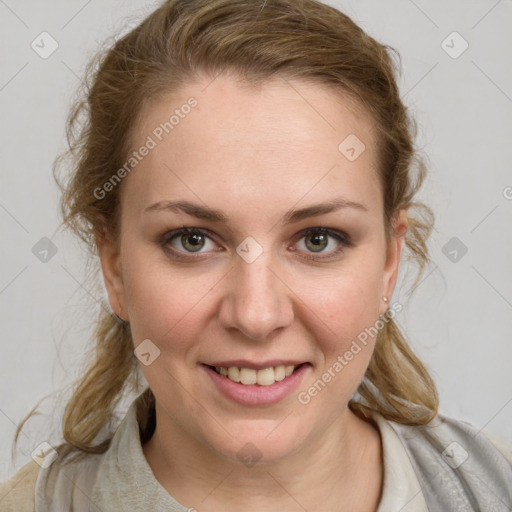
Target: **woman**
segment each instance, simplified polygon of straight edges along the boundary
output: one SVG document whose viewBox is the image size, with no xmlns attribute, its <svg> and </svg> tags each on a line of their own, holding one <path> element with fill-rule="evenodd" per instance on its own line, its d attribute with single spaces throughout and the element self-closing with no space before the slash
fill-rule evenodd
<svg viewBox="0 0 512 512">
<path fill-rule="evenodd" d="M 509 510 L 512 506 L 512 455 L 509 446 L 497 447 L 470 425 L 438 414 L 437 392 L 427 370 L 411 351 L 393 318 L 403 306 L 392 301 L 401 255 L 408 250 L 422 267 L 429 261 L 426 243 L 433 222 L 429 209 L 414 201 L 426 169 L 415 153 L 413 123 L 401 101 L 388 49 L 368 36 L 341 12 L 315 1 L 168 0 L 102 57 L 87 98 L 71 115 L 73 174 L 63 186 L 63 219 L 97 254 L 112 311 L 101 312 L 96 333 L 96 354 L 68 403 L 63 420 L 64 444 L 45 448 L 2 488 L 2 510 L 193 510 L 344 511 Z M 136 389 L 139 370 L 149 386 L 138 396 L 115 432 L 108 430 L 116 404 L 128 388 Z"/>
</svg>

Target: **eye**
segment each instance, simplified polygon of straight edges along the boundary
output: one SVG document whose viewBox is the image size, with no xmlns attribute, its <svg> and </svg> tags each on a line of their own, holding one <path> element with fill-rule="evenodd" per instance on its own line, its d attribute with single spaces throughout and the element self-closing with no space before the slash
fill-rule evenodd
<svg viewBox="0 0 512 512">
<path fill-rule="evenodd" d="M 304 253 L 301 257 L 311 260 L 318 260 L 331 258 L 339 254 L 346 248 L 352 245 L 349 236 L 342 232 L 332 229 L 321 227 L 314 227 L 303 231 L 299 234 L 299 238 L 292 251 Z M 185 227 L 171 231 L 165 234 L 163 238 L 160 242 L 166 252 L 175 258 L 190 259 L 194 253 L 201 254 L 219 250 L 209 231 L 199 228 Z M 323 254 L 317 257 L 316 254 Z"/>
<path fill-rule="evenodd" d="M 166 247 L 171 246 L 173 252 L 184 253 L 190 253 L 207 252 L 208 250 L 213 248 L 214 244 L 212 240 L 205 230 L 197 228 L 189 228 L 183 227 L 183 228 L 170 232 L 164 237 L 163 244 Z M 211 243 L 213 247 L 208 247 L 208 239 Z M 206 251 L 201 251 L 201 250 L 206 247 Z"/>
<path fill-rule="evenodd" d="M 350 238 L 346 234 L 336 230 L 322 227 L 312 227 L 301 233 L 301 237 L 298 244 L 300 250 L 310 253 L 310 255 L 302 256 L 308 259 L 315 259 L 317 260 L 331 257 L 341 252 L 347 247 L 351 246 Z M 328 254 L 319 258 L 311 254 L 315 254 L 324 253 Z M 306 249 L 303 249 L 299 246 L 302 246 Z"/>
</svg>

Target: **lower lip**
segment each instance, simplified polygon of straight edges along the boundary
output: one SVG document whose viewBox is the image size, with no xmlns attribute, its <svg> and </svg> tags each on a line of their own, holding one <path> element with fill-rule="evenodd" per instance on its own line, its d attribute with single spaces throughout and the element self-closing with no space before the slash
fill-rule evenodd
<svg viewBox="0 0 512 512">
<path fill-rule="evenodd" d="M 215 384 L 218 390 L 222 392 L 225 396 L 238 403 L 244 405 L 254 406 L 261 405 L 271 405 L 279 402 L 292 393 L 299 385 L 302 380 L 304 375 L 310 368 L 310 364 L 303 364 L 290 375 L 284 379 L 268 386 L 255 385 L 246 385 L 235 382 L 219 374 L 209 366 L 203 365 L 203 367 Z"/>
</svg>

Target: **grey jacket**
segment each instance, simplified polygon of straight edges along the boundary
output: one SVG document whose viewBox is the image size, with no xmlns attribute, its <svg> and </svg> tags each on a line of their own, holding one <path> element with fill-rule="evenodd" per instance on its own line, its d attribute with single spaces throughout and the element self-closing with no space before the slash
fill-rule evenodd
<svg viewBox="0 0 512 512">
<path fill-rule="evenodd" d="M 421 488 L 421 506 L 402 509 L 435 512 L 512 512 L 512 462 L 508 461 L 494 445 L 470 424 L 439 415 L 427 426 L 404 426 L 379 417 L 378 422 L 382 435 L 384 427 L 394 432 L 405 450 Z M 39 471 L 35 487 L 35 512 L 99 512 L 118 511 L 187 512 L 192 510 L 177 502 L 155 479 L 143 457 L 136 420 L 135 400 L 116 433 L 108 451 L 103 454 L 90 456 L 87 460 L 61 468 L 57 461 Z M 379 507 L 378 512 L 399 512 Z"/>
</svg>

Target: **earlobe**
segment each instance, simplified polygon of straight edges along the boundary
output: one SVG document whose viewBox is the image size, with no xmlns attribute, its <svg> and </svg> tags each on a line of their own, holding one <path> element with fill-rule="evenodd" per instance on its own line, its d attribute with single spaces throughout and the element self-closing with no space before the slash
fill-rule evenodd
<svg viewBox="0 0 512 512">
<path fill-rule="evenodd" d="M 123 314 L 123 310 L 126 311 L 124 296 L 124 289 L 120 253 L 118 245 L 108 236 L 102 233 L 96 235 L 96 243 L 100 260 L 103 278 L 112 311 L 122 320 L 126 320 Z"/>
</svg>

